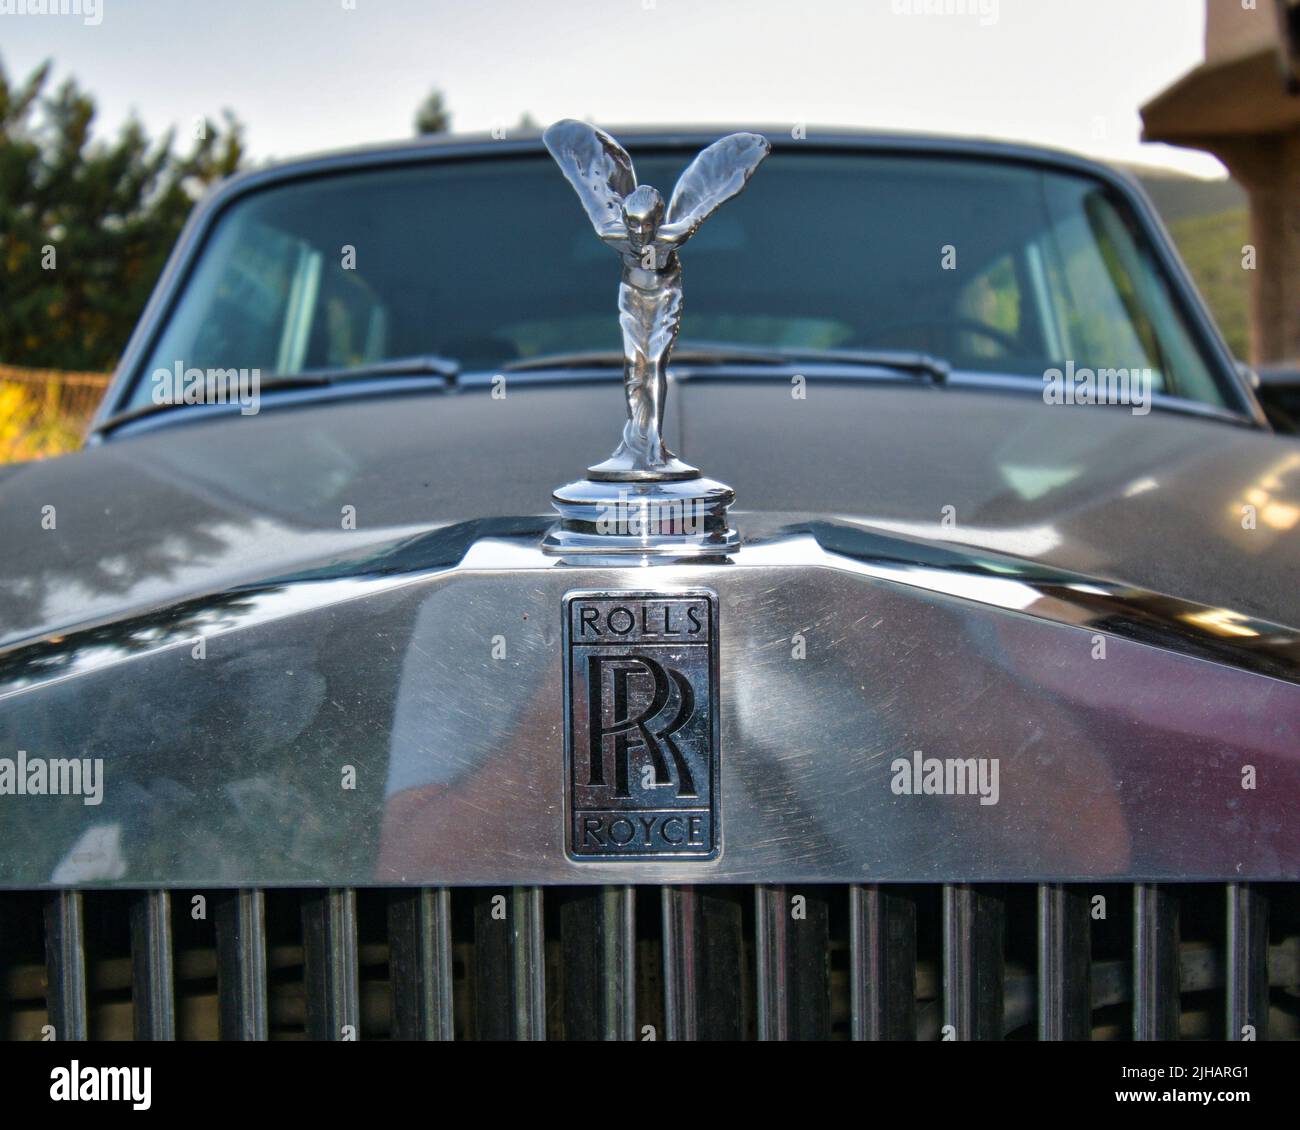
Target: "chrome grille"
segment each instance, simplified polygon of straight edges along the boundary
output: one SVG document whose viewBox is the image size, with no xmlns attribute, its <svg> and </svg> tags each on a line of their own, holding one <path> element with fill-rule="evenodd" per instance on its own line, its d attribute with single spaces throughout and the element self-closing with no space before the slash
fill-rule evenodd
<svg viewBox="0 0 1300 1130">
<path fill-rule="evenodd" d="M 302 1039 L 1151 1039 L 1300 1037 L 1300 884 L 973 885 L 911 886 L 618 887 L 185 891 L 0 892 L 0 1034 L 10 1039 Z"/>
</svg>

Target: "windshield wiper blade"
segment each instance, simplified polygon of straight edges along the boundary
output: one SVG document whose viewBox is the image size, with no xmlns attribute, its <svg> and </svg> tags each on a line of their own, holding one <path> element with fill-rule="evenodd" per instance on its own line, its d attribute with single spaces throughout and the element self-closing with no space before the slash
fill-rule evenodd
<svg viewBox="0 0 1300 1130">
<path fill-rule="evenodd" d="M 768 349 L 707 343 L 679 342 L 671 354 L 669 363 L 706 364 L 746 363 L 784 365 L 789 361 L 781 352 Z M 523 372 L 535 370 L 598 368 L 621 368 L 624 361 L 623 352 L 614 350 L 587 350 L 549 353 L 510 361 L 501 367 L 502 372 Z"/>
<path fill-rule="evenodd" d="M 454 360 L 437 355 L 428 354 L 394 359 L 373 364 L 351 367 L 325 368 L 272 376 L 258 381 L 257 392 L 299 388 L 328 387 L 347 383 L 407 376 L 435 376 L 443 378 L 447 385 L 454 384 L 460 372 L 460 364 Z M 162 403 L 151 403 L 124 410 L 109 416 L 92 429 L 92 435 L 104 435 L 120 426 L 137 420 L 180 409 L 210 406 L 204 402 L 191 404 L 167 401 Z M 232 398 L 222 403 L 238 406 L 239 400 Z"/>
<path fill-rule="evenodd" d="M 380 379 L 397 376 L 440 376 L 453 383 L 460 374 L 461 366 L 457 360 L 434 354 L 422 354 L 356 366 L 309 369 L 295 373 L 275 375 L 260 381 L 261 389 L 284 387 L 305 387 L 336 384 L 356 380 Z"/>
<path fill-rule="evenodd" d="M 947 360 L 924 352 L 912 351 L 851 349 L 798 349 L 780 349 L 787 363 L 802 361 L 899 370 L 925 376 L 937 383 L 945 383 L 951 374 L 952 366 Z"/>
<path fill-rule="evenodd" d="M 767 347 L 751 347 L 721 343 L 680 342 L 671 354 L 669 365 L 702 365 L 751 364 L 789 367 L 804 362 L 868 368 L 879 368 L 917 374 L 938 383 L 947 382 L 952 366 L 945 360 L 926 353 L 910 351 Z M 624 359 L 621 352 L 610 350 L 594 350 L 551 353 L 509 362 L 501 370 L 514 372 L 540 370 L 595 368 L 621 368 Z"/>
</svg>

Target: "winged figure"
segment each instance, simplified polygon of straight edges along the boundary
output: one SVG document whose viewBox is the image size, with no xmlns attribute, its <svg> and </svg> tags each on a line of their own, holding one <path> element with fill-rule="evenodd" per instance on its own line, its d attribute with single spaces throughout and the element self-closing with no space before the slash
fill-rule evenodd
<svg viewBox="0 0 1300 1130">
<path fill-rule="evenodd" d="M 628 417 L 620 444 L 608 460 L 588 469 L 591 479 L 623 481 L 690 479 L 699 472 L 666 449 L 662 437 L 667 363 L 681 323 L 682 287 L 678 250 L 722 203 L 739 193 L 772 147 L 762 135 L 740 132 L 723 138 L 701 151 L 679 179 L 666 208 L 661 193 L 650 185 L 638 185 L 630 156 L 609 134 L 584 122 L 566 118 L 545 130 L 544 143 L 577 193 L 599 237 L 622 257 L 619 309 L 624 348 L 624 378 Z"/>
</svg>

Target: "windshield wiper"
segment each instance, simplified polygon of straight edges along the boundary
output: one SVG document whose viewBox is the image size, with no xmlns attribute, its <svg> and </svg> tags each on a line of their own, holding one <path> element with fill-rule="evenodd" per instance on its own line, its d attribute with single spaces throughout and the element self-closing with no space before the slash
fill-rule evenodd
<svg viewBox="0 0 1300 1130">
<path fill-rule="evenodd" d="M 788 363 L 788 358 L 778 351 L 768 349 L 703 343 L 679 342 L 671 354 L 670 363 L 705 364 L 745 363 L 783 365 Z M 534 370 L 600 368 L 621 368 L 624 360 L 623 352 L 614 350 L 590 350 L 549 353 L 511 361 L 501 367 L 502 372 L 524 372 Z"/>
<path fill-rule="evenodd" d="M 669 364 L 700 365 L 754 364 L 791 367 L 803 362 L 902 371 L 926 377 L 936 383 L 946 383 L 952 367 L 946 360 L 925 353 L 908 351 L 768 347 L 755 347 L 683 341 L 673 351 Z M 502 371 L 522 371 L 590 368 L 621 368 L 624 356 L 618 350 L 551 353 L 512 361 L 502 367 Z"/>
<path fill-rule="evenodd" d="M 454 384 L 460 372 L 460 365 L 456 360 L 425 353 L 361 366 L 312 369 L 290 374 L 277 374 L 257 381 L 257 394 L 275 390 L 334 386 L 349 383 L 409 376 L 434 376 L 443 378 L 447 385 Z M 166 401 L 161 403 L 151 403 L 124 410 L 108 417 L 92 430 L 93 435 L 103 435 L 124 424 L 174 410 L 207 406 L 209 402 L 191 403 Z M 238 383 L 234 390 L 226 389 L 228 400 L 215 402 L 224 405 L 239 406 Z"/>
<path fill-rule="evenodd" d="M 927 377 L 936 383 L 946 383 L 951 373 L 952 366 L 947 360 L 924 352 L 912 351 L 851 349 L 801 349 L 781 350 L 790 364 L 802 361 L 899 370 Z"/>
<path fill-rule="evenodd" d="M 458 361 L 435 354 L 421 354 L 358 366 L 309 369 L 296 373 L 271 376 L 259 382 L 261 389 L 331 385 L 357 380 L 380 379 L 397 376 L 440 376 L 453 383 L 462 369 Z"/>
</svg>

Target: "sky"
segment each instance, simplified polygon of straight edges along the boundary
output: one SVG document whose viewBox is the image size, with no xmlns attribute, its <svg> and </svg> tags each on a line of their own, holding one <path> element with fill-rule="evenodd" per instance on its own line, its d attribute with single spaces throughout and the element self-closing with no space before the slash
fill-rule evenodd
<svg viewBox="0 0 1300 1130">
<path fill-rule="evenodd" d="M 993 137 L 1048 145 L 1112 160 L 1220 177 L 1223 167 L 1208 154 L 1140 142 L 1139 106 L 1202 59 L 1205 9 L 1202 0 L 79 0 L 99 7 L 100 19 L 10 11 L 47 0 L 0 0 L 0 60 L 13 81 L 51 57 L 57 81 L 71 75 L 97 98 L 100 131 L 114 131 L 134 112 L 154 136 L 229 107 L 245 123 L 250 154 L 256 161 L 407 137 L 418 105 L 433 86 L 443 89 L 457 132 L 514 126 L 525 111 L 542 125 L 563 117 L 584 117 L 604 126 L 689 123 L 746 127 L 842 126 Z"/>
</svg>

